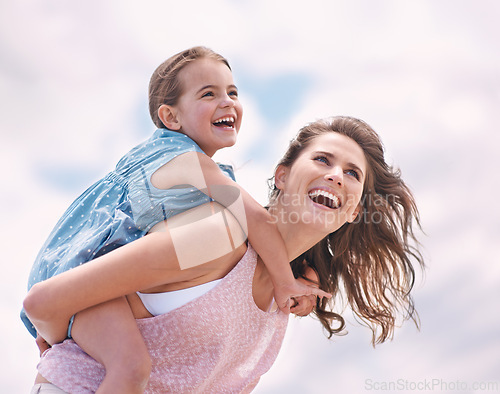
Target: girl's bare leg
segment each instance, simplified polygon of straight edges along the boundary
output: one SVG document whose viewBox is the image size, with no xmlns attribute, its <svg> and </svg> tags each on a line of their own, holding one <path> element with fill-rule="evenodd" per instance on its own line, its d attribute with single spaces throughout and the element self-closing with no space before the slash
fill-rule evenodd
<svg viewBox="0 0 500 394">
<path fill-rule="evenodd" d="M 140 333 L 129 305 L 124 296 L 95 306 L 78 313 L 75 317 L 71 333 L 74 340 L 84 351 L 104 366 L 106 370 L 106 375 L 97 392 L 98 393 L 142 393 L 149 379 L 151 368 L 151 362 L 147 348 Z"/>
</svg>

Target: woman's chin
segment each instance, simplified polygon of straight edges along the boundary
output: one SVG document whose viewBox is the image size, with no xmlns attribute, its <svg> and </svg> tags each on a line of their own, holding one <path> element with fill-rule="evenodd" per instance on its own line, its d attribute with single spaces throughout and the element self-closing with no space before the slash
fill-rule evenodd
<svg viewBox="0 0 500 394">
<path fill-rule="evenodd" d="M 326 209 L 321 208 L 319 209 L 308 209 L 306 210 L 289 212 L 286 216 L 284 222 L 291 225 L 303 227 L 304 231 L 308 233 L 314 232 L 323 237 L 337 230 L 342 224 L 339 223 L 338 210 Z"/>
</svg>

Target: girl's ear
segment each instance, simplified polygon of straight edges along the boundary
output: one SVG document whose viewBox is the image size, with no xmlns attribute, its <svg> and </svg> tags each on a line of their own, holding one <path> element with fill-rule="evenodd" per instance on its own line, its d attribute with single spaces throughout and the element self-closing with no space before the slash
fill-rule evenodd
<svg viewBox="0 0 500 394">
<path fill-rule="evenodd" d="M 158 112 L 158 116 L 167 129 L 176 131 L 180 130 L 181 126 L 180 122 L 177 118 L 177 112 L 174 107 L 169 105 L 164 104 L 159 107 Z"/>
<path fill-rule="evenodd" d="M 275 184 L 278 189 L 283 190 L 285 185 L 286 180 L 288 173 L 288 168 L 283 165 L 279 165 L 276 170 L 274 178 Z"/>
</svg>

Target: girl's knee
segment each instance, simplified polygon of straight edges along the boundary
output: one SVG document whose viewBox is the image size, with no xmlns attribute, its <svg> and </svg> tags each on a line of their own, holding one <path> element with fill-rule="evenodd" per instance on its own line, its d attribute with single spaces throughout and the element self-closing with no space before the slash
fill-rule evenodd
<svg viewBox="0 0 500 394">
<path fill-rule="evenodd" d="M 125 357 L 120 360 L 121 361 L 106 368 L 106 380 L 112 380 L 134 391 L 142 392 L 146 386 L 151 373 L 152 365 L 149 355 L 140 355 L 136 354 L 129 357 Z"/>
</svg>

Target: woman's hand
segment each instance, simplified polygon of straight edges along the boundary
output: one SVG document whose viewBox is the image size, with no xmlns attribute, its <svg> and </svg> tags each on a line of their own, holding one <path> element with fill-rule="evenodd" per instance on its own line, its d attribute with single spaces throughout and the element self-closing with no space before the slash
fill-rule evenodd
<svg viewBox="0 0 500 394">
<path fill-rule="evenodd" d="M 42 337 L 38 334 L 37 333 L 36 342 L 36 343 L 39 349 L 40 355 L 41 356 L 45 351 L 51 347 L 47 341 Z"/>
</svg>

